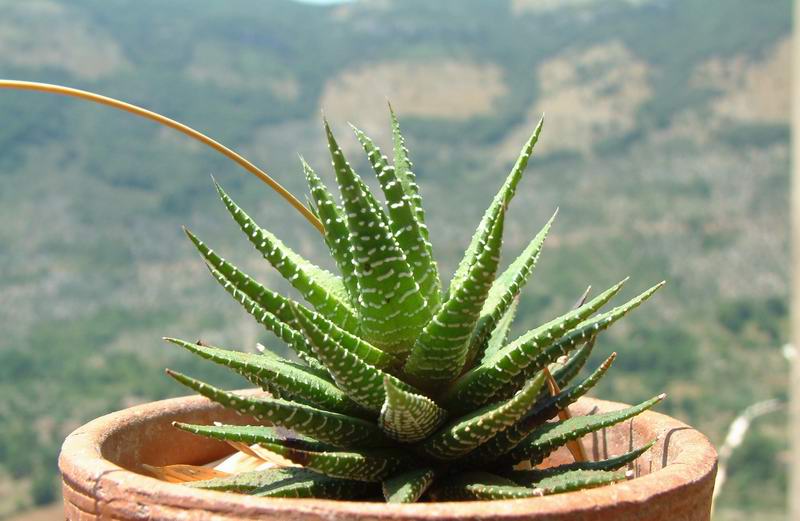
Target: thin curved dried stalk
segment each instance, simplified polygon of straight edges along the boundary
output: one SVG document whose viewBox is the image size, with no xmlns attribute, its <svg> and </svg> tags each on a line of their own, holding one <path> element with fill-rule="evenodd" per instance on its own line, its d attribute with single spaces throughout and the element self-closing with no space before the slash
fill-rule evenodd
<svg viewBox="0 0 800 521">
<path fill-rule="evenodd" d="M 187 136 L 208 146 L 238 164 L 243 168 L 264 182 L 293 207 L 311 224 L 319 231 L 323 233 L 323 226 L 317 217 L 292 194 L 264 171 L 236 152 L 206 135 L 182 123 L 178 122 L 160 114 L 138 106 L 109 97 L 87 91 L 59 85 L 35 82 L 0 79 L 0 88 L 44 92 L 73 97 L 115 108 L 150 120 L 173 129 Z"/>
</svg>

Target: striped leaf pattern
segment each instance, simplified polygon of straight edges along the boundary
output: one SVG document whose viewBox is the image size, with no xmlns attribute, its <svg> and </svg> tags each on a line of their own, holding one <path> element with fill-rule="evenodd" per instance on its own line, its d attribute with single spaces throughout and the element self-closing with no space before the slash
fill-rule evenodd
<svg viewBox="0 0 800 521">
<path fill-rule="evenodd" d="M 382 488 L 385 500 L 389 503 L 412 503 L 417 501 L 433 482 L 435 476 L 435 472 L 432 468 L 422 467 L 393 476 L 382 483 Z"/>
<path fill-rule="evenodd" d="M 355 134 L 362 145 L 375 172 L 385 197 L 390 219 L 390 227 L 398 244 L 405 253 L 411 269 L 429 308 L 434 309 L 440 304 L 441 284 L 437 266 L 432 254 L 432 247 L 418 220 L 416 209 L 411 197 L 404 189 L 400 181 L 395 167 L 388 164 L 388 159 L 382 155 L 380 150 L 359 128 L 353 127 Z"/>
<path fill-rule="evenodd" d="M 304 159 L 300 159 L 318 217 L 323 224 L 325 241 L 337 266 L 342 274 L 342 278 L 349 295 L 351 302 L 357 297 L 357 284 L 354 273 L 355 266 L 353 262 L 352 249 L 349 239 L 349 235 L 343 209 L 337 205 L 331 193 L 322 181 Z"/>
<path fill-rule="evenodd" d="M 557 448 L 569 441 L 578 439 L 585 435 L 611 426 L 629 419 L 652 407 L 664 399 L 665 395 L 661 394 L 636 406 L 617 411 L 587 416 L 580 416 L 557 422 L 547 424 L 534 431 L 505 456 L 500 460 L 515 464 L 522 461 L 528 461 L 534 465 L 539 463 Z"/>
<path fill-rule="evenodd" d="M 297 313 L 298 317 L 303 329 L 311 340 L 318 359 L 329 371 L 339 387 L 349 395 L 355 402 L 372 411 L 379 412 L 386 398 L 384 387 L 384 380 L 389 379 L 395 385 L 409 391 L 414 392 L 414 388 L 361 359 L 327 334 L 314 322 L 303 314 Z"/>
<path fill-rule="evenodd" d="M 279 444 L 304 450 L 315 451 L 335 450 L 335 447 L 305 438 L 291 438 L 280 434 L 277 428 L 267 426 L 233 425 L 197 425 L 180 422 L 173 422 L 173 426 L 181 430 L 216 440 L 231 441 L 250 444 Z"/>
<path fill-rule="evenodd" d="M 466 278 L 470 268 L 475 261 L 494 224 L 494 220 L 507 208 L 513 197 L 537 142 L 543 125 L 543 120 L 541 120 L 526 144 L 516 162 L 510 174 L 486 211 L 465 253 L 457 268 L 450 285 L 449 291 L 450 295 L 461 285 Z"/>
<path fill-rule="evenodd" d="M 467 358 L 470 337 L 474 329 L 484 300 L 491 286 L 499 261 L 504 221 L 502 213 L 495 221 L 493 229 L 474 264 L 470 268 L 469 273 L 465 281 L 440 309 L 424 329 L 415 344 L 404 366 L 404 372 L 418 381 L 425 387 L 442 382 L 449 382 L 461 373 Z"/>
<path fill-rule="evenodd" d="M 613 354 L 595 371 L 579 384 L 564 390 L 555 396 L 549 396 L 539 399 L 534 407 L 521 418 L 518 422 L 499 432 L 492 438 L 468 455 L 466 459 L 475 462 L 488 462 L 493 461 L 513 449 L 537 427 L 556 416 L 559 410 L 563 409 L 574 402 L 594 387 L 609 369 L 615 357 Z"/>
<path fill-rule="evenodd" d="M 416 177 L 413 171 L 413 165 L 409 157 L 409 152 L 400 128 L 400 124 L 395 112 L 389 103 L 392 132 L 394 160 L 394 165 L 397 177 L 400 182 L 404 192 L 409 196 L 415 209 L 415 213 L 419 226 L 426 241 L 429 245 L 429 234 L 425 222 L 425 213 L 422 204 L 422 199 L 419 188 L 416 182 Z"/>
<path fill-rule="evenodd" d="M 257 419 L 297 431 L 299 433 L 336 446 L 379 446 L 386 442 L 386 438 L 373 423 L 357 418 L 279 399 L 242 395 L 221 390 L 197 380 L 173 371 L 167 373 L 183 385 L 216 402 L 245 414 L 251 415 Z"/>
<path fill-rule="evenodd" d="M 488 345 L 488 338 L 506 312 L 515 300 L 522 288 L 526 284 L 534 269 L 545 240 L 556 216 L 557 211 L 525 249 L 506 270 L 495 279 L 484 302 L 477 325 L 471 339 L 469 348 L 470 358 L 482 356 Z"/>
<path fill-rule="evenodd" d="M 217 254 L 189 230 L 184 228 L 186 234 L 205 260 L 217 280 L 236 298 L 229 287 L 244 295 L 264 310 L 275 316 L 280 321 L 290 326 L 294 326 L 295 319 L 289 305 L 289 299 L 265 287 Z"/>
<path fill-rule="evenodd" d="M 297 317 L 298 324 L 314 324 L 323 336 L 340 345 L 366 363 L 382 369 L 392 365 L 395 361 L 395 357 L 373 346 L 364 340 L 341 329 L 322 315 L 296 304 L 292 302 L 294 313 Z"/>
<path fill-rule="evenodd" d="M 484 471 L 468 471 L 448 478 L 446 482 L 436 488 L 431 494 L 437 501 L 493 500 L 498 499 L 515 499 L 532 496 L 531 490 L 520 486 L 505 477 Z"/>
<path fill-rule="evenodd" d="M 583 461 L 570 463 L 544 469 L 522 470 L 513 470 L 506 475 L 515 482 L 524 486 L 533 486 L 545 479 L 551 478 L 571 472 L 580 470 L 587 471 L 614 471 L 631 464 L 651 448 L 655 445 L 656 440 L 653 440 L 637 449 L 632 450 L 619 456 L 597 461 Z"/>
<path fill-rule="evenodd" d="M 508 401 L 486 407 L 464 418 L 460 418 L 426 440 L 420 449 L 436 459 L 445 460 L 451 460 L 465 455 L 478 447 L 492 437 L 498 432 L 517 422 L 533 404 L 544 383 L 544 374 L 540 374 L 532 380 L 518 393 Z"/>
<path fill-rule="evenodd" d="M 261 353 L 237 351 L 171 338 L 164 339 L 197 356 L 238 373 L 263 391 L 229 392 L 168 369 L 175 381 L 248 418 L 250 425 L 174 423 L 175 429 L 226 442 L 253 457 L 270 453 L 289 467 L 238 473 L 187 484 L 192 487 L 260 496 L 379 500 L 394 503 L 452 500 L 486 500 L 526 498 L 610 484 L 630 477 L 623 469 L 651 448 L 652 443 L 602 461 L 577 461 L 549 469 L 517 470 L 518 463 L 537 464 L 554 450 L 589 433 L 624 422 L 654 406 L 663 396 L 626 409 L 589 416 L 569 417 L 563 410 L 591 390 L 610 368 L 615 353 L 587 377 L 570 385 L 590 358 L 599 334 L 651 297 L 663 283 L 606 312 L 601 309 L 621 291 L 624 280 L 587 302 L 588 289 L 572 310 L 509 341 L 522 290 L 532 275 L 554 221 L 555 213 L 505 270 L 498 269 L 509 208 L 543 129 L 541 121 L 524 145 L 515 164 L 485 212 L 444 293 L 420 194 L 398 118 L 391 108 L 392 161 L 361 130 L 353 128 L 381 187 L 380 201 L 349 163 L 326 120 L 324 127 L 339 199 L 302 157 L 301 167 L 308 186 L 307 204 L 321 224 L 322 237 L 340 275 L 335 275 L 306 260 L 253 220 L 217 184 L 217 190 L 229 214 L 259 252 L 303 298 L 294 299 L 267 288 L 218 254 L 190 231 L 185 232 L 216 281 L 251 315 L 301 360 L 287 359 L 256 344 Z M 560 390 L 551 393 L 544 387 L 551 373 Z"/>
<path fill-rule="evenodd" d="M 336 451 L 316 450 L 287 446 L 279 442 L 275 443 L 264 442 L 259 444 L 264 448 L 310 470 L 332 477 L 373 482 L 378 482 L 407 465 L 405 455 L 402 451 L 387 449 L 367 449 L 355 451 Z"/>
<path fill-rule="evenodd" d="M 332 380 L 329 375 L 279 358 L 209 347 L 191 343 L 176 339 L 168 338 L 167 340 L 201 357 L 231 368 L 258 386 L 262 386 L 265 382 L 285 392 L 304 403 L 327 410 L 343 414 L 361 416 L 365 413 L 364 409 L 346 395 Z"/>
<path fill-rule="evenodd" d="M 543 479 L 536 484 L 535 489 L 539 495 L 548 495 L 574 491 L 582 489 L 591 488 L 607 485 L 627 479 L 627 473 L 623 471 L 581 470 L 575 470 Z"/>
<path fill-rule="evenodd" d="M 346 213 L 350 242 L 352 246 L 358 292 L 357 306 L 360 316 L 362 329 L 366 339 L 378 346 L 394 352 L 406 351 L 429 319 L 430 313 L 427 303 L 415 279 L 407 258 L 388 226 L 380 219 L 364 188 L 347 162 L 329 127 L 326 125 L 329 146 Z"/>
<path fill-rule="evenodd" d="M 596 337 L 594 337 L 570 355 L 566 362 L 562 364 L 556 363 L 552 372 L 555 380 L 560 388 L 566 387 L 579 373 L 583 368 L 587 362 L 595 346 Z"/>
<path fill-rule="evenodd" d="M 535 360 L 542 351 L 553 344 L 570 331 L 582 321 L 600 308 L 621 290 L 623 281 L 582 306 L 523 335 L 501 349 L 494 355 L 467 373 L 455 382 L 444 398 L 446 406 L 450 405 L 454 408 L 479 406 L 488 401 L 518 374 Z"/>
<path fill-rule="evenodd" d="M 216 270 L 210 267 L 211 274 L 228 293 L 257 321 L 283 341 L 302 359 L 307 362 L 313 367 L 318 367 L 319 363 L 315 360 L 311 346 L 307 340 L 300 332 L 261 307 Z M 292 310 L 293 323 L 298 323 Z"/>
<path fill-rule="evenodd" d="M 279 468 L 244 473 L 227 477 L 203 481 L 189 482 L 186 486 L 210 490 L 239 492 L 261 497 L 300 498 L 350 499 L 358 499 L 370 496 L 374 492 L 362 482 L 353 480 L 346 480 L 333 478 L 301 468 Z"/>
<path fill-rule="evenodd" d="M 316 266 L 286 246 L 271 233 L 260 227 L 217 185 L 218 192 L 230 214 L 251 242 L 270 264 L 318 310 L 324 313 L 341 327 L 349 331 L 358 331 L 358 319 L 349 305 L 342 280 L 328 272 Z"/>
<path fill-rule="evenodd" d="M 468 405 L 473 406 L 485 403 L 517 377 L 517 381 L 524 381 L 561 356 L 569 353 L 577 347 L 613 324 L 653 295 L 663 284 L 656 285 L 623 305 L 590 319 L 582 320 L 587 315 L 597 310 L 621 289 L 621 282 L 579 308 L 524 335 L 502 349 L 494 356 L 457 380 L 442 398 L 445 408 L 459 410 Z"/>
<path fill-rule="evenodd" d="M 384 379 L 385 400 L 380 412 L 378 423 L 382 430 L 392 439 L 406 443 L 411 443 L 424 439 L 439 427 L 446 417 L 446 411 L 442 409 L 432 400 L 422 395 L 410 392 L 396 385 L 390 377 Z"/>
<path fill-rule="evenodd" d="M 498 322 L 487 342 L 486 349 L 484 353 L 484 359 L 490 357 L 502 347 L 507 344 L 508 338 L 517 310 L 519 303 L 519 299 L 514 299 Z"/>
</svg>

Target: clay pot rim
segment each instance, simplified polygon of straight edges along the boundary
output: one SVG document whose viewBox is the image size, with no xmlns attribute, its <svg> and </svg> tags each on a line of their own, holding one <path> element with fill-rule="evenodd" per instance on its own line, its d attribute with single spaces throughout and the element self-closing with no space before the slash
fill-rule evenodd
<svg viewBox="0 0 800 521">
<path fill-rule="evenodd" d="M 203 397 L 189 396 L 158 401 L 132 407 L 97 418 L 74 431 L 64 441 L 59 459 L 59 467 L 68 486 L 76 476 L 87 478 L 96 486 L 102 486 L 101 480 L 109 480 L 119 492 L 139 493 L 144 490 L 159 494 L 159 502 L 178 505 L 194 504 L 205 509 L 223 512 L 286 514 L 338 514 L 347 518 L 362 516 L 375 519 L 479 517 L 489 519 L 511 519 L 535 511 L 537 515 L 599 510 L 621 503 L 643 504 L 654 496 L 679 493 L 681 489 L 697 482 L 712 479 L 716 471 L 717 452 L 705 436 L 691 427 L 669 416 L 651 411 L 643 412 L 636 420 L 653 423 L 668 436 L 680 431 L 680 447 L 670 448 L 678 453 L 667 466 L 635 479 L 610 486 L 535 498 L 503 500 L 402 504 L 389 504 L 378 502 L 284 498 L 261 498 L 244 495 L 196 489 L 167 482 L 126 469 L 103 457 L 101 449 L 105 441 L 132 422 L 164 417 L 166 411 L 220 407 Z M 588 398 L 582 398 L 607 410 L 625 407 L 625 404 Z"/>
</svg>

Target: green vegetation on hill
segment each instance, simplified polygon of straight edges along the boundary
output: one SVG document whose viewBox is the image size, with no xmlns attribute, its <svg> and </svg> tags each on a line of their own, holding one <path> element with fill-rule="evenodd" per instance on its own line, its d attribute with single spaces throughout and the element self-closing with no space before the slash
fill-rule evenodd
<svg viewBox="0 0 800 521">
<path fill-rule="evenodd" d="M 242 151 L 295 192 L 304 191 L 298 152 L 326 176 L 319 109 L 374 130 L 370 97 L 391 96 L 409 133 L 416 169 L 428 199 L 432 239 L 445 275 L 451 272 L 482 212 L 510 165 L 499 162 L 515 153 L 541 110 L 548 112 L 546 137 L 508 220 L 506 263 L 558 205 L 562 208 L 537 272 L 521 300 L 519 329 L 566 310 L 581 293 L 588 272 L 596 289 L 632 275 L 628 297 L 653 279 L 670 282 L 647 310 L 598 340 L 597 358 L 620 350 L 620 362 L 598 393 L 633 401 L 667 390 L 666 410 L 700 427 L 718 443 L 738 411 L 757 400 L 782 396 L 787 371 L 779 349 L 786 337 L 788 126 L 777 84 L 758 81 L 781 69 L 779 49 L 790 32 L 790 1 L 694 0 L 595 3 L 590 7 L 524 11 L 500 0 L 377 1 L 320 7 L 281 0 L 0 1 L 0 77 L 62 83 L 105 93 L 154 109 L 185 122 Z M 321 239 L 273 193 L 223 159 L 149 123 L 103 108 L 40 94 L 0 91 L 0 330 L 0 514 L 53 498 L 56 454 L 63 435 L 90 418 L 135 402 L 183 393 L 160 372 L 170 359 L 217 384 L 234 384 L 160 342 L 163 335 L 204 338 L 217 344 L 253 350 L 256 341 L 280 345 L 257 328 L 218 290 L 179 229 L 189 224 L 216 248 L 275 287 L 285 289 L 236 237 L 208 177 L 211 173 L 256 218 L 305 255 L 324 262 Z M 776 416 L 759 426 L 733 462 L 723 508 L 757 513 L 782 509 L 782 419 Z M 432 105 L 417 102 L 444 88 L 458 92 Z M 628 84 L 614 83 L 619 71 L 641 71 Z M 418 65 L 430 63 L 437 74 L 415 75 Z M 498 94 L 487 101 L 489 78 L 496 78 Z M 434 205 L 457 198 L 461 204 Z"/>
</svg>

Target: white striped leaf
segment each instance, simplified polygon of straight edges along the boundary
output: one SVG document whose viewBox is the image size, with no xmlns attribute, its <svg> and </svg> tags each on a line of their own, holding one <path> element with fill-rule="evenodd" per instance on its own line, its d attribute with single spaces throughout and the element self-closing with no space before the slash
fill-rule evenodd
<svg viewBox="0 0 800 521">
<path fill-rule="evenodd" d="M 429 468 L 420 468 L 401 473 L 393 476 L 383 482 L 382 487 L 385 500 L 389 503 L 412 503 L 417 501 L 433 482 L 435 475 L 434 469 Z"/>
<path fill-rule="evenodd" d="M 507 401 L 484 407 L 469 415 L 455 420 L 420 444 L 420 450 L 431 457 L 441 460 L 452 460 L 462 457 L 477 448 L 491 438 L 498 432 L 517 422 L 530 408 L 534 404 L 545 381 L 544 375 L 540 374 L 526 384 L 520 392 Z"/>
<path fill-rule="evenodd" d="M 388 440 L 375 424 L 362 419 L 319 409 L 309 406 L 284 400 L 257 396 L 241 395 L 216 388 L 205 383 L 173 371 L 167 370 L 168 374 L 177 381 L 204 396 L 222 405 L 252 416 L 259 420 L 294 430 L 299 433 L 339 447 L 364 447 L 385 446 Z"/>
<path fill-rule="evenodd" d="M 271 233 L 260 227 L 217 185 L 217 189 L 224 204 L 233 218 L 254 246 L 275 269 L 294 287 L 298 290 L 305 299 L 319 311 L 325 313 L 328 318 L 347 331 L 356 332 L 358 328 L 358 319 L 349 305 L 347 293 L 342 280 L 308 261 L 285 245 Z"/>
<path fill-rule="evenodd" d="M 526 143 L 511 172 L 483 216 L 473 236 L 464 256 L 460 262 L 452 279 L 448 290 L 450 295 L 461 285 L 466 278 L 470 268 L 475 261 L 493 226 L 494 221 L 501 211 L 505 211 L 516 192 L 516 188 L 526 168 L 542 129 L 543 123 L 542 119 Z"/>
<path fill-rule="evenodd" d="M 409 392 L 394 384 L 391 378 L 384 378 L 385 400 L 380 412 L 378 423 L 382 430 L 391 438 L 400 442 L 409 443 L 422 440 L 438 428 L 446 417 L 446 412 L 427 397 Z"/>
<path fill-rule="evenodd" d="M 356 402 L 371 411 L 379 413 L 385 400 L 384 379 L 388 378 L 396 385 L 410 392 L 418 392 L 414 388 L 361 359 L 354 353 L 348 350 L 331 336 L 325 333 L 310 316 L 297 312 L 296 314 L 303 330 L 308 337 L 310 341 L 318 360 L 325 366 L 338 386 Z"/>
<path fill-rule="evenodd" d="M 380 217 L 368 198 L 365 189 L 345 159 L 329 128 L 326 123 L 326 132 L 346 215 L 350 243 L 353 249 L 354 273 L 358 287 L 358 297 L 356 305 L 364 338 L 378 347 L 393 352 L 406 352 L 431 316 L 426 300 L 421 293 L 405 254 L 395 239 L 389 227 Z"/>
<path fill-rule="evenodd" d="M 474 263 L 470 268 L 465 280 L 439 309 L 433 318 L 425 327 L 414 345 L 403 369 L 405 374 L 410 375 L 421 387 L 427 387 L 452 380 L 461 373 L 467 358 L 470 337 L 473 332 L 485 299 L 491 287 L 499 261 L 504 223 L 504 212 L 501 211 L 498 217 L 493 223 L 493 228 Z"/>
<path fill-rule="evenodd" d="M 441 285 L 437 266 L 432 254 L 432 246 L 419 223 L 412 197 L 404 189 L 395 168 L 388 164 L 388 160 L 370 138 L 357 128 L 353 127 L 356 136 L 362 145 L 375 172 L 385 197 L 390 219 L 389 224 L 396 240 L 405 253 L 411 269 L 429 308 L 434 309 L 439 305 L 441 297 Z"/>
</svg>

